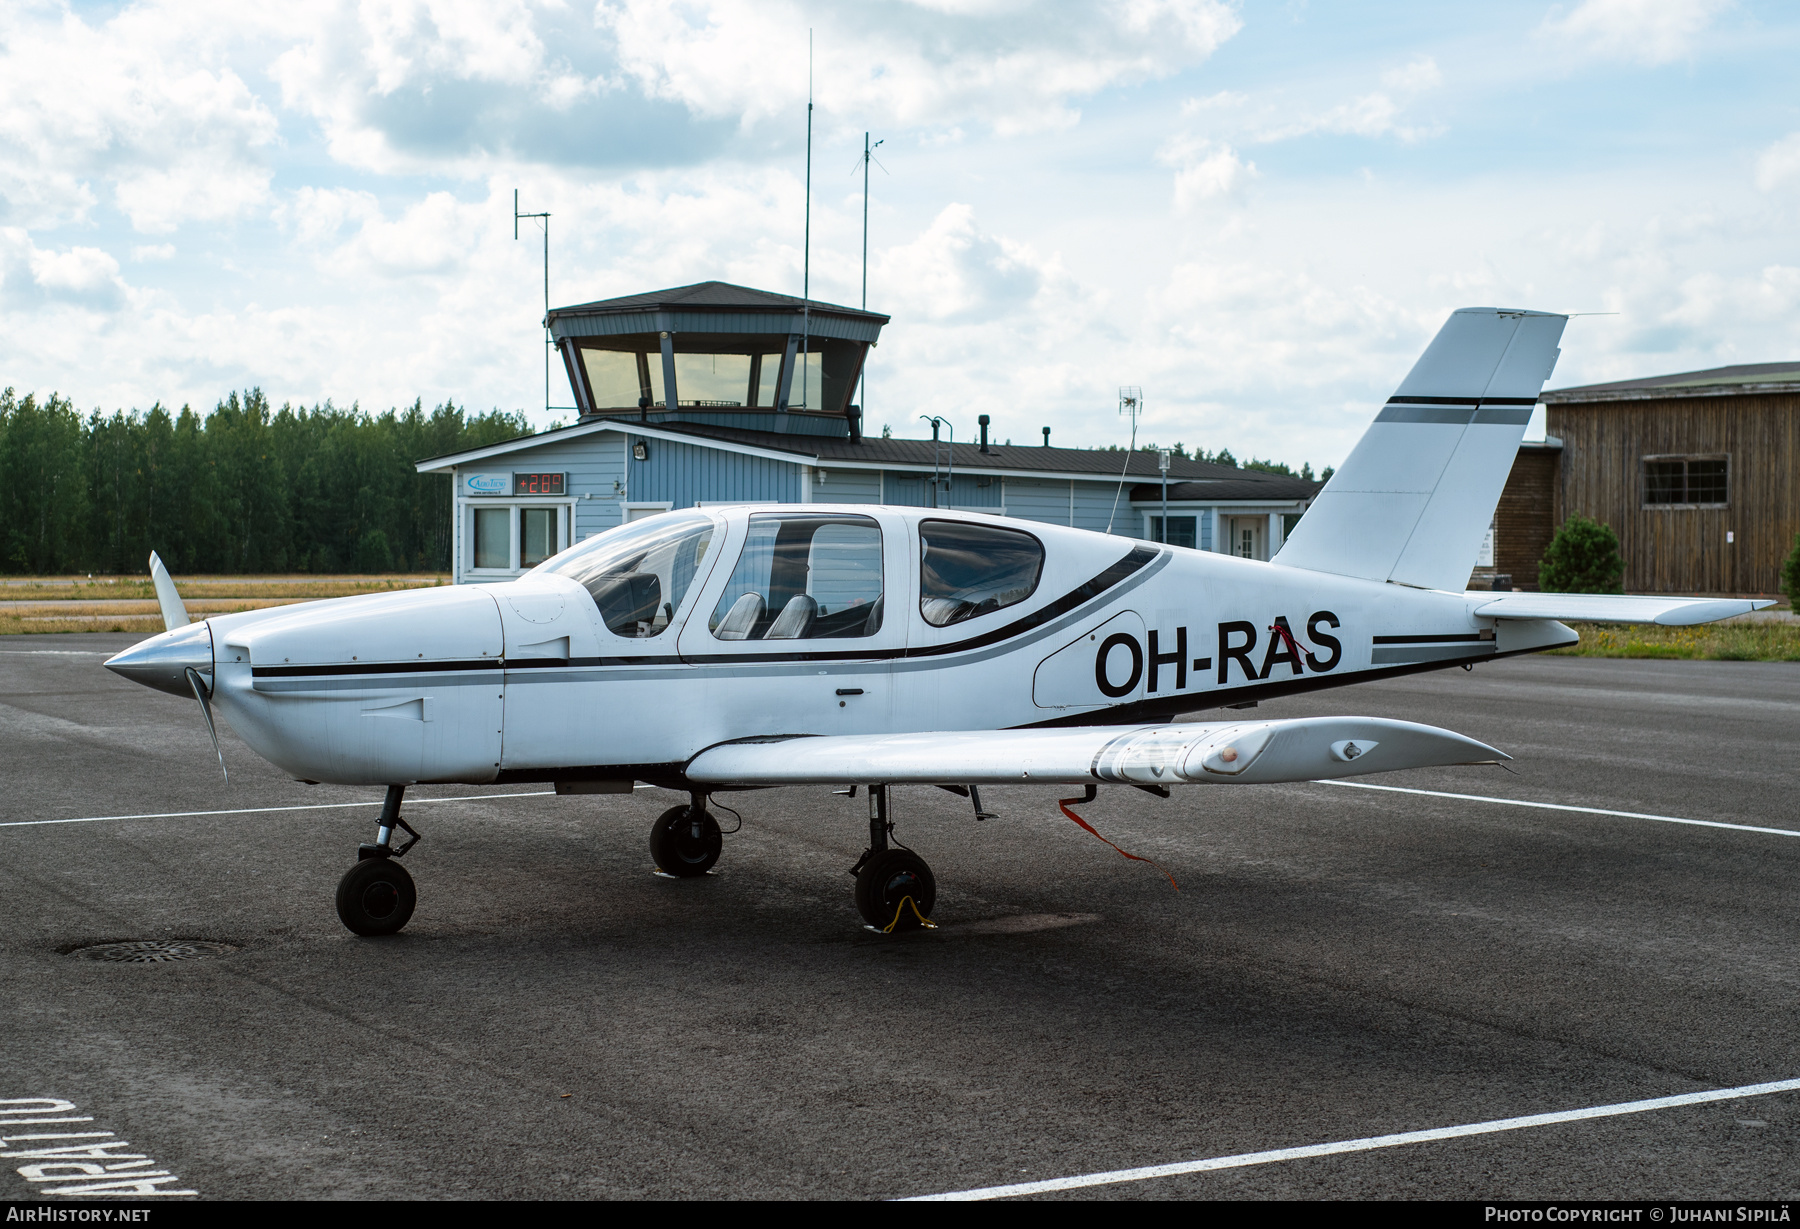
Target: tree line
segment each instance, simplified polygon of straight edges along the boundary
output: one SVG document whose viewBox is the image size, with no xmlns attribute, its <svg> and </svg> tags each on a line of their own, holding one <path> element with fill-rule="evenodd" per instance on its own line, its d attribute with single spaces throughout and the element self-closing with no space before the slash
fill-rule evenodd
<svg viewBox="0 0 1800 1229">
<path fill-rule="evenodd" d="M 231 394 L 204 417 L 190 408 L 82 414 L 66 398 L 23 396 L 0 391 L 0 572 L 35 574 L 82 572 L 142 574 L 154 549 L 175 573 L 446 571 L 450 562 L 449 477 L 416 473 L 413 462 L 530 433 L 523 414 L 494 411 L 474 416 L 449 401 L 427 412 L 420 401 L 379 415 L 331 404 L 273 409 L 260 389 Z"/>
<path fill-rule="evenodd" d="M 1228 448 L 1221 448 L 1213 453 L 1199 446 L 1189 451 L 1178 441 L 1169 447 L 1172 456 L 1180 458 L 1301 479 L 1307 481 L 1328 482 L 1335 472 L 1335 467 L 1326 466 L 1316 477 L 1310 462 L 1304 462 L 1298 471 L 1285 463 L 1252 457 L 1240 462 Z M 1161 446 L 1151 443 L 1137 447 L 1139 452 L 1154 453 L 1160 451 Z M 1128 451 L 1116 445 L 1106 445 L 1102 451 L 1123 452 Z"/>
</svg>

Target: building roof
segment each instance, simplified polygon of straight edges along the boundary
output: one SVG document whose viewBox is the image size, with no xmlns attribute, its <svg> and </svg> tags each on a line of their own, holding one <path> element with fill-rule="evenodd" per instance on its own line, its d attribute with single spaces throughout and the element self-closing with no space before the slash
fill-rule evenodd
<svg viewBox="0 0 1800 1229">
<path fill-rule="evenodd" d="M 1257 471 L 1234 471 L 1236 478 L 1170 483 L 1166 496 L 1170 503 L 1263 500 L 1277 501 L 1310 500 L 1322 487 L 1324 483 Z M 1158 503 L 1164 498 L 1161 483 L 1143 483 L 1132 487 L 1130 498 L 1133 503 Z"/>
<path fill-rule="evenodd" d="M 726 312 L 766 311 L 792 314 L 807 307 L 809 300 L 717 281 L 705 282 L 551 309 L 550 317 L 574 314 L 595 315 L 677 311 L 714 310 Z M 885 324 L 891 319 L 887 315 L 811 299 L 809 311 L 868 319 Z"/>
<path fill-rule="evenodd" d="M 729 449 L 790 456 L 822 467 L 836 464 L 859 468 L 932 469 L 935 449 L 931 439 L 864 438 L 859 444 L 843 437 L 810 436 L 678 421 L 645 424 L 629 419 L 592 418 L 581 423 L 417 462 L 419 470 L 438 470 L 608 430 L 660 438 L 685 438 L 719 444 Z M 954 444 L 954 471 L 1035 474 L 1065 478 L 1154 480 L 1160 477 L 1156 453 L 1140 450 L 1127 456 L 1123 452 L 990 443 L 990 451 L 984 455 L 976 442 Z M 1196 493 L 1179 497 L 1190 500 L 1259 499 L 1286 501 L 1311 498 L 1322 484 L 1171 456 L 1171 500 L 1177 490 L 1192 488 Z M 939 463 L 948 460 L 953 447 L 946 441 L 935 446 Z M 1160 499 L 1160 482 L 1150 486 Z"/>
<path fill-rule="evenodd" d="M 1159 478 L 1156 452 L 1141 450 L 1129 455 L 1114 451 L 990 443 L 988 453 L 982 453 L 977 442 L 945 442 L 935 444 L 935 457 L 940 461 L 953 460 L 954 468 L 1090 476 L 1097 478 Z M 801 436 L 691 422 L 656 423 L 657 429 L 815 457 L 821 464 L 834 461 L 921 469 L 934 465 L 934 442 L 929 439 L 864 437 L 859 443 L 844 437 Z M 1170 479 L 1288 481 L 1279 476 L 1171 456 Z M 629 431 L 634 424 L 628 420 L 614 420 Z"/>
<path fill-rule="evenodd" d="M 1557 404 L 1699 396 L 1711 396 L 1800 391 L 1800 361 L 1731 366 L 1545 391 L 1540 399 L 1547 404 Z"/>
</svg>

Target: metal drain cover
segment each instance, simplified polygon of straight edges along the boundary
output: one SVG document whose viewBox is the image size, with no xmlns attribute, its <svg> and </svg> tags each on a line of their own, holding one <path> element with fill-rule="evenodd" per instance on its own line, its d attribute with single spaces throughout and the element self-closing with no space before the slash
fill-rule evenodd
<svg viewBox="0 0 1800 1229">
<path fill-rule="evenodd" d="M 154 963 L 208 959 L 239 950 L 235 945 L 218 942 L 193 940 L 150 940 L 117 942 L 79 948 L 69 954 L 81 959 L 120 963 Z"/>
</svg>

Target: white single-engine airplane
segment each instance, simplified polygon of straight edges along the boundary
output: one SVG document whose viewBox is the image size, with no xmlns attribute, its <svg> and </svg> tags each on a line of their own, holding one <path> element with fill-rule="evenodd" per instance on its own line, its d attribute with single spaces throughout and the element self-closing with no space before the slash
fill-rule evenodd
<svg viewBox="0 0 1800 1229">
<path fill-rule="evenodd" d="M 408 784 L 554 782 L 559 793 L 628 792 L 638 780 L 691 794 L 654 823 L 649 843 L 656 867 L 677 878 L 704 874 L 719 857 L 723 839 L 706 803 L 713 792 L 805 783 L 868 788 L 870 846 L 855 868 L 855 903 L 868 926 L 889 931 L 927 923 L 936 897 L 932 873 L 917 853 L 890 844 L 888 785 L 935 784 L 967 796 L 982 819 L 979 786 L 992 784 L 1131 785 L 1167 797 L 1169 785 L 1288 782 L 1507 758 L 1500 751 L 1450 731 L 1404 721 L 1356 717 L 1170 723 L 1175 716 L 1208 708 L 1245 709 L 1266 697 L 1539 651 L 1578 640 L 1558 619 L 1696 624 L 1750 611 L 1770 602 L 1463 591 L 1567 320 L 1559 314 L 1480 308 L 1455 311 L 1271 563 L 987 515 L 862 505 L 769 505 L 681 511 L 623 525 L 569 548 L 515 582 L 368 595 L 220 616 L 193 625 L 156 556 L 150 562 L 168 631 L 110 658 L 107 668 L 150 687 L 198 699 L 210 729 L 216 707 L 257 753 L 301 781 L 388 786 L 377 834 L 339 884 L 336 906 L 345 925 L 362 936 L 396 932 L 412 915 L 417 893 L 399 859 L 418 839 L 399 811 Z"/>
</svg>

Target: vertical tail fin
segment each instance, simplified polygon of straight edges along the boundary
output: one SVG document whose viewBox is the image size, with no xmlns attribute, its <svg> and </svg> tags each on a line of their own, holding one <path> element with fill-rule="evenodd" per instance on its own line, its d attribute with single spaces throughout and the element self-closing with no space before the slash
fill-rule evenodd
<svg viewBox="0 0 1800 1229">
<path fill-rule="evenodd" d="M 1419 587 L 1461 591 L 1466 584 L 1538 396 L 1555 363 L 1566 316 L 1536 312 L 1471 307 L 1453 313 L 1341 467 L 1334 474 L 1275 558 L 1276 564 Z"/>
</svg>

